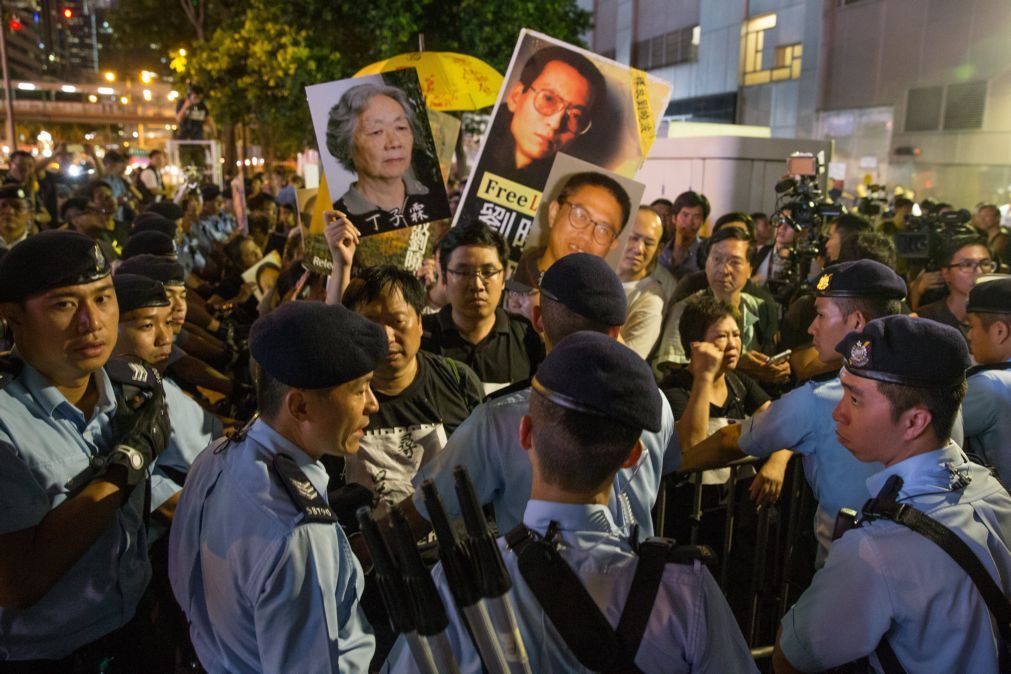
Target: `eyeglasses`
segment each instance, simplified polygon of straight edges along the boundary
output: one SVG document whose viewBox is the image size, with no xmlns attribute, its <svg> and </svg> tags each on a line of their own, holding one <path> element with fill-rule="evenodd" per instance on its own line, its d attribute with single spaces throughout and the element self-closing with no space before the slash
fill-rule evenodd
<svg viewBox="0 0 1011 674">
<path fill-rule="evenodd" d="M 946 265 L 947 269 L 957 269 L 964 272 L 970 272 L 978 270 L 984 273 L 989 273 L 994 271 L 997 267 L 996 263 L 990 259 L 973 260 L 967 259 L 954 264 Z"/>
<path fill-rule="evenodd" d="M 732 270 L 737 271 L 743 269 L 746 262 L 743 258 L 732 256 L 710 256 L 710 259 L 717 269 L 721 269 L 728 265 L 729 265 Z"/>
<path fill-rule="evenodd" d="M 460 280 L 469 281 L 475 279 L 480 279 L 483 283 L 487 283 L 503 272 L 503 268 L 484 267 L 476 270 L 467 268 L 447 269 L 447 273 L 455 279 Z"/>
<path fill-rule="evenodd" d="M 569 212 L 568 216 L 570 224 L 577 230 L 582 230 L 593 224 L 592 238 L 598 245 L 607 245 L 611 243 L 616 235 L 614 229 L 608 224 L 595 221 L 591 218 L 589 213 L 583 206 L 566 201 L 565 204 L 569 206 Z"/>
<path fill-rule="evenodd" d="M 550 89 L 543 89 L 539 90 L 529 87 L 535 94 L 533 102 L 534 108 L 538 113 L 546 117 L 553 116 L 564 109 L 565 128 L 571 133 L 580 135 L 585 133 L 590 129 L 592 122 L 590 118 L 588 109 L 584 106 L 571 104 Z"/>
</svg>

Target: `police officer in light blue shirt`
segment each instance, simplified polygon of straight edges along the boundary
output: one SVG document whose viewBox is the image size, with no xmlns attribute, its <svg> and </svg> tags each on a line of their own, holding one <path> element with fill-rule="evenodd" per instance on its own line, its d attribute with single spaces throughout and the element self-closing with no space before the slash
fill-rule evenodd
<svg viewBox="0 0 1011 674">
<path fill-rule="evenodd" d="M 858 461 L 838 442 L 831 419 L 832 411 L 843 394 L 836 370 L 817 376 L 773 402 L 768 408 L 737 425 L 726 426 L 701 444 L 701 451 L 685 461 L 691 469 L 710 460 L 720 464 L 718 447 L 728 450 L 721 459 L 732 460 L 744 454 L 765 457 L 780 449 L 791 449 L 802 456 L 805 475 L 819 504 L 814 526 L 819 545 L 816 566 L 823 564 L 829 548 L 836 514 L 843 507 L 857 509 L 869 496 L 865 480 L 882 466 Z M 842 365 L 834 346 L 847 334 L 862 328 L 872 319 L 897 313 L 906 291 L 905 282 L 887 266 L 871 260 L 859 260 L 831 266 L 824 271 L 815 283 L 816 316 L 809 329 L 820 360 L 827 364 Z"/>
<path fill-rule="evenodd" d="M 152 495 L 150 505 L 152 512 L 162 509 L 163 520 L 169 519 L 189 467 L 201 451 L 216 438 L 222 436 L 222 425 L 218 419 L 185 394 L 173 380 L 163 377 L 162 382 L 172 430 L 166 450 L 158 456 L 152 475 Z M 118 272 L 113 279 L 120 311 L 120 320 L 115 352 L 120 355 L 137 357 L 162 373 L 168 364 L 172 347 L 171 305 L 161 282 L 144 276 Z"/>
<path fill-rule="evenodd" d="M 886 466 L 867 480 L 867 488 L 881 501 L 912 507 L 940 523 L 967 546 L 1006 597 L 1011 587 L 1011 497 L 986 469 L 968 461 L 962 451 L 950 441 L 950 433 L 965 390 L 965 370 L 970 365 L 965 341 L 958 330 L 930 320 L 893 316 L 871 321 L 862 331 L 848 335 L 837 347 L 845 360 L 840 379 L 845 392 L 833 415 L 841 443 L 859 460 Z M 826 566 L 816 573 L 813 582 L 783 619 L 773 662 L 777 672 L 819 672 L 866 657 L 878 671 L 890 660 L 908 672 L 998 672 L 999 638 L 984 599 L 966 571 L 934 541 L 897 522 L 866 515 L 878 511 L 873 502 L 864 507 L 866 522 L 834 542 Z"/>
<path fill-rule="evenodd" d="M 531 390 L 527 387 L 498 393 L 476 409 L 455 432 L 441 453 L 419 471 L 413 481 L 416 489 L 425 479 L 432 479 L 439 488 L 450 516 L 460 516 L 453 486 L 452 470 L 457 465 L 466 465 L 481 503 L 493 503 L 498 528 L 504 532 L 521 522 L 529 495 L 531 468 L 528 455 L 519 444 L 519 421 L 526 413 Z M 545 272 L 541 282 L 541 302 L 534 315 L 535 325 L 543 332 L 548 349 L 571 332 L 587 329 L 607 333 L 616 339 L 626 315 L 626 299 L 620 279 L 600 257 L 584 253 L 575 253 L 558 260 Z M 638 525 L 641 537 L 653 534 L 651 512 L 663 476 L 676 470 L 680 462 L 680 448 L 670 405 L 663 397 L 661 426 L 658 432 L 643 432 L 644 451 L 636 464 L 620 469 L 615 476 L 608 504 L 614 523 L 625 532 Z M 413 498 L 413 508 L 426 517 L 427 511 L 418 489 Z"/>
<path fill-rule="evenodd" d="M 639 558 L 605 505 L 612 495 L 615 472 L 636 465 L 643 450 L 641 438 L 645 428 L 656 433 L 661 426 L 663 396 L 658 391 L 647 363 L 637 354 L 605 334 L 582 331 L 567 336 L 555 345 L 533 379 L 528 414 L 523 417 L 518 434 L 521 447 L 531 455 L 531 487 L 522 522 L 537 539 L 547 535 L 565 564 L 575 573 L 592 601 L 587 610 L 598 610 L 613 630 L 626 609 Z M 646 626 L 639 644 L 628 644 L 626 671 L 659 672 L 758 672 L 727 603 L 711 575 L 697 559 L 686 563 L 662 563 L 656 592 L 643 599 Z M 498 541 L 513 583 L 512 598 L 532 672 L 588 672 L 545 610 L 546 602 L 567 597 L 542 597 L 532 588 L 519 557 L 527 554 L 515 546 L 512 535 Z M 462 673 L 482 672 L 481 661 L 457 611 L 440 564 L 433 573 L 451 621 L 447 635 Z M 391 654 L 385 669 L 393 673 L 417 671 L 402 638 Z M 588 629 L 581 612 L 579 630 Z"/>
<path fill-rule="evenodd" d="M 374 652 L 374 638 L 359 603 L 364 586 L 363 573 L 326 499 L 328 476 L 320 460 L 321 455 L 353 455 L 377 403 L 370 387 L 372 372 L 388 351 L 384 329 L 342 307 L 313 302 L 288 302 L 253 324 L 250 335 L 251 355 L 259 366 L 257 386 L 260 417 L 241 435 L 209 446 L 191 467 L 170 534 L 169 573 L 173 591 L 189 621 L 191 638 L 200 661 L 210 672 L 366 672 Z"/>
<path fill-rule="evenodd" d="M 74 232 L 52 231 L 29 237 L 0 262 L 0 310 L 13 328 L 16 355 L 6 360 L 0 379 L 0 671 L 98 671 L 103 661 L 114 671 L 160 671 L 156 653 L 152 651 L 139 604 L 151 577 L 145 522 L 146 477 L 155 456 L 164 449 L 169 429 L 161 389 L 154 371 L 139 364 L 111 360 L 119 314 L 108 263 L 94 240 Z"/>
<path fill-rule="evenodd" d="M 968 372 L 968 390 L 962 408 L 967 450 L 987 465 L 995 469 L 998 477 L 1005 486 L 1011 485 L 1011 276 L 977 284 L 970 292 L 967 308 L 969 329 L 968 340 L 972 354 L 978 365 Z"/>
</svg>

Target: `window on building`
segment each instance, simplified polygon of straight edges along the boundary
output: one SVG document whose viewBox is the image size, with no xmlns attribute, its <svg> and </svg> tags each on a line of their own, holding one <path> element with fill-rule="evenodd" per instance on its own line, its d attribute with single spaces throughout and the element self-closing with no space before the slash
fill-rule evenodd
<svg viewBox="0 0 1011 674">
<path fill-rule="evenodd" d="M 802 58 L 802 45 L 798 43 L 775 47 L 774 62 L 771 68 L 766 68 L 764 62 L 764 54 L 765 32 L 776 26 L 776 14 L 766 14 L 748 19 L 742 24 L 740 58 L 740 80 L 743 87 L 800 78 Z"/>
<path fill-rule="evenodd" d="M 985 81 L 972 82 L 948 85 L 946 94 L 943 129 L 948 130 L 966 130 L 982 128 L 987 86 Z"/>
<path fill-rule="evenodd" d="M 638 69 L 649 70 L 670 65 L 697 61 L 700 36 L 700 26 L 693 26 L 680 29 L 635 43 L 633 50 L 633 63 Z"/>
</svg>

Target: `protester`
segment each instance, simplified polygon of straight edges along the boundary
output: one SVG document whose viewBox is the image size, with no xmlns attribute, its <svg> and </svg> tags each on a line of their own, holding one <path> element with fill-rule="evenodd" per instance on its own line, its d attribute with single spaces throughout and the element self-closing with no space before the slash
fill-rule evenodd
<svg viewBox="0 0 1011 674">
<path fill-rule="evenodd" d="M 628 303 L 628 313 L 620 334 L 621 339 L 626 345 L 645 359 L 649 356 L 660 334 L 665 304 L 661 284 L 649 274 L 655 262 L 663 232 L 662 218 L 659 213 L 647 206 L 640 206 L 617 269 L 617 274 L 623 283 Z"/>
</svg>

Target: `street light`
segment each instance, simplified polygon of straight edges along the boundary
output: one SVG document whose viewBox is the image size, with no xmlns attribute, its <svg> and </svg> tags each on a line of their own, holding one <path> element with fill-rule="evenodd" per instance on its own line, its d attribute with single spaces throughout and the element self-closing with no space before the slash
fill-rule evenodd
<svg viewBox="0 0 1011 674">
<path fill-rule="evenodd" d="M 111 71 L 106 71 L 103 76 L 106 81 L 112 83 L 110 82 L 115 82 L 117 78 L 115 73 Z"/>
<path fill-rule="evenodd" d="M 155 73 L 147 70 L 142 70 L 140 74 L 140 79 L 142 83 L 146 84 L 150 84 L 155 79 L 156 75 Z"/>
</svg>

